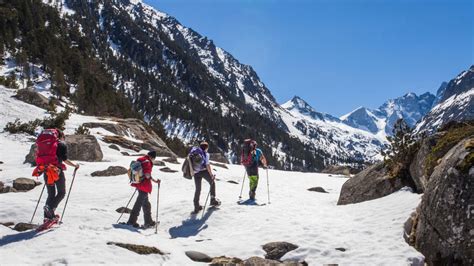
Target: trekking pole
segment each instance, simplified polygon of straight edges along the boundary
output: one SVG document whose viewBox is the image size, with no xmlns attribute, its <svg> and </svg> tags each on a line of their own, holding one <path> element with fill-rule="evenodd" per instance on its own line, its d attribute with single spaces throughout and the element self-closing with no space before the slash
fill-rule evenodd
<svg viewBox="0 0 474 266">
<path fill-rule="evenodd" d="M 209 192 L 206 198 L 205 204 L 204 205 L 201 219 L 203 219 L 206 208 L 206 207 L 208 200 L 211 190 L 209 190 Z"/>
<path fill-rule="evenodd" d="M 268 168 L 266 169 L 267 179 L 267 184 L 268 198 L 268 204 L 270 204 L 270 196 L 269 183 Z"/>
<path fill-rule="evenodd" d="M 125 208 L 123 209 L 122 210 L 121 214 L 116 223 L 117 223 L 118 225 L 119 221 L 123 215 L 123 214 L 128 207 L 134 196 L 137 191 L 137 189 L 135 189 L 132 195 Z"/>
<path fill-rule="evenodd" d="M 43 187 L 40 195 L 38 200 L 33 214 L 31 219 L 30 224 L 32 223 L 36 212 L 38 207 L 44 191 L 46 185 L 46 181 Z"/>
<path fill-rule="evenodd" d="M 66 209 L 69 197 L 70 196 L 73 185 L 75 178 L 78 167 L 77 169 L 76 167 L 73 173 L 73 179 L 72 179 L 68 195 L 67 196 L 63 211 L 60 218 L 59 224 L 63 223 L 62 222 L 63 217 Z"/>
<path fill-rule="evenodd" d="M 239 201 L 242 197 L 243 189 L 245 181 L 246 174 L 247 174 L 246 170 L 245 170 L 243 179 L 242 184 L 241 191 L 239 197 Z"/>
<path fill-rule="evenodd" d="M 160 184 L 158 184 L 157 195 L 157 207 L 155 223 L 155 234 L 157 234 L 157 230 L 159 221 L 158 222 L 159 212 L 159 202 L 160 188 Z"/>
</svg>

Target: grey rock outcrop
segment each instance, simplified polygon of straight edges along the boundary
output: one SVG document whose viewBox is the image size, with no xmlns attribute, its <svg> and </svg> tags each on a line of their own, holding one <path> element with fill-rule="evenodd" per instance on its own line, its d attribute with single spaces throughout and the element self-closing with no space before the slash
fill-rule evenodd
<svg viewBox="0 0 474 266">
<path fill-rule="evenodd" d="M 401 189 L 404 185 L 401 178 L 389 176 L 382 161 L 364 170 L 348 180 L 343 184 L 338 202 L 338 205 L 342 205 L 361 202 L 374 199 L 381 198 Z"/>
<path fill-rule="evenodd" d="M 104 137 L 104 141 L 113 144 L 115 144 L 124 148 L 131 149 L 137 152 L 141 150 L 153 150 L 157 152 L 157 156 L 162 156 L 177 157 L 167 146 L 165 142 L 154 132 L 152 128 L 140 120 L 131 118 L 127 119 L 114 118 L 112 123 L 102 122 L 84 123 L 83 125 L 89 128 L 103 128 L 117 135 L 118 136 L 110 136 Z M 142 142 L 137 142 L 126 139 L 124 136 L 132 137 Z M 112 138 L 117 137 L 119 138 Z"/>
<path fill-rule="evenodd" d="M 12 96 L 15 98 L 26 103 L 34 105 L 43 109 L 48 109 L 49 105 L 49 101 L 46 97 L 35 91 L 30 89 L 22 89 L 17 91 L 16 95 Z"/>
<path fill-rule="evenodd" d="M 422 193 L 425 189 L 428 182 L 429 176 L 426 170 L 426 165 L 425 167 L 427 157 L 430 153 L 433 147 L 435 146 L 439 136 L 434 135 L 430 137 L 423 140 L 420 147 L 414 157 L 409 169 L 410 174 L 415 184 L 417 192 Z"/>
<path fill-rule="evenodd" d="M 100 146 L 97 140 L 94 136 L 90 135 L 67 135 L 65 141 L 67 145 L 68 153 L 68 158 L 71 160 L 94 162 L 101 161 L 103 158 L 103 154 Z"/>
<path fill-rule="evenodd" d="M 442 159 L 441 163 L 435 168 L 426 187 L 421 203 L 416 212 L 406 224 L 406 230 L 411 227 L 410 232 L 406 232 L 410 243 L 424 255 L 428 264 L 441 265 L 474 265 L 474 259 L 474 159 L 474 140 L 465 139 L 452 148 Z"/>
<path fill-rule="evenodd" d="M 120 166 L 111 166 L 106 169 L 107 170 L 97 171 L 91 173 L 91 176 L 115 176 L 127 174 L 128 170 L 124 167 Z"/>
</svg>

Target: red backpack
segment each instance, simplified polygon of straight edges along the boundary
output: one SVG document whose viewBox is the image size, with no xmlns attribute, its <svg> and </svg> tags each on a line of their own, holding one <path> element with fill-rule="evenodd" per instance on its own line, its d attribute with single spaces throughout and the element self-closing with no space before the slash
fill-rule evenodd
<svg viewBox="0 0 474 266">
<path fill-rule="evenodd" d="M 241 164 L 248 167 L 253 165 L 252 151 L 255 150 L 257 144 L 254 140 L 250 139 L 246 139 L 242 145 L 241 160 Z"/>
<path fill-rule="evenodd" d="M 36 154 L 35 156 L 37 165 L 47 165 L 51 164 L 56 166 L 60 166 L 59 165 L 58 159 L 56 154 L 59 141 L 59 133 L 57 129 L 44 129 L 41 133 L 37 138 L 36 143 Z"/>
</svg>

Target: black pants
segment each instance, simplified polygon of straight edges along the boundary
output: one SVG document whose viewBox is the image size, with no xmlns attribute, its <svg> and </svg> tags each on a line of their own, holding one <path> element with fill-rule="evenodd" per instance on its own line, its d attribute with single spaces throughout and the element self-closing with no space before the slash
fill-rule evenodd
<svg viewBox="0 0 474 266">
<path fill-rule="evenodd" d="M 134 205 L 128 221 L 128 223 L 137 223 L 138 217 L 140 213 L 140 209 L 143 209 L 144 215 L 144 220 L 145 224 L 149 224 L 152 222 L 151 211 L 151 205 L 149 201 L 148 196 L 149 193 L 138 190 L 138 196 Z"/>
<path fill-rule="evenodd" d="M 212 198 L 216 197 L 216 192 L 215 183 L 207 170 L 206 170 L 199 172 L 194 175 L 195 188 L 194 201 L 194 207 L 196 208 L 200 207 L 199 202 L 201 190 L 201 182 L 203 178 L 210 184 L 210 193 Z"/>
<path fill-rule="evenodd" d="M 52 210 L 56 209 L 59 204 L 63 198 L 64 198 L 66 193 L 66 189 L 65 176 L 63 171 L 61 170 L 59 174 L 59 179 L 52 185 L 47 185 L 47 191 L 48 195 L 46 203 L 47 206 Z M 47 183 L 47 176 L 45 173 L 44 176 L 45 183 Z M 57 195 L 56 192 L 56 188 L 57 190 Z"/>
</svg>

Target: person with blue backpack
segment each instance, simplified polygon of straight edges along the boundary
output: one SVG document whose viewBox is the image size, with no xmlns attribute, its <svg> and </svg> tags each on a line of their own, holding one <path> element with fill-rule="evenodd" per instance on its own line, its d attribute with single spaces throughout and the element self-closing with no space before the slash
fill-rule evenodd
<svg viewBox="0 0 474 266">
<path fill-rule="evenodd" d="M 216 193 L 215 176 L 212 172 L 210 165 L 210 156 L 208 152 L 209 144 L 204 141 L 200 143 L 199 147 L 193 147 L 190 152 L 188 156 L 191 160 L 191 164 L 194 175 L 195 188 L 195 192 L 193 201 L 194 205 L 194 210 L 191 214 L 196 214 L 204 208 L 199 204 L 200 199 L 201 187 L 202 179 L 205 179 L 210 185 L 210 195 L 211 197 L 210 206 L 220 206 L 220 201 L 216 197 Z"/>
<path fill-rule="evenodd" d="M 267 161 L 261 150 L 257 146 L 257 142 L 250 139 L 245 139 L 242 147 L 241 160 L 241 164 L 245 167 L 247 175 L 249 179 L 249 200 L 255 200 L 256 194 L 256 190 L 258 185 L 259 177 L 258 168 L 261 164 L 265 168 L 267 168 Z"/>
</svg>

